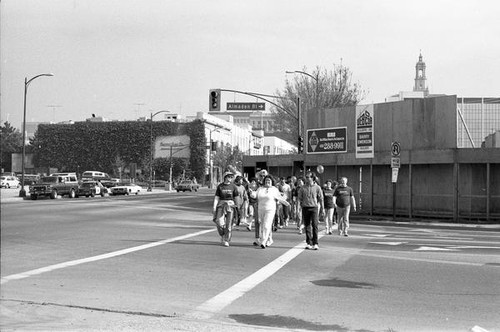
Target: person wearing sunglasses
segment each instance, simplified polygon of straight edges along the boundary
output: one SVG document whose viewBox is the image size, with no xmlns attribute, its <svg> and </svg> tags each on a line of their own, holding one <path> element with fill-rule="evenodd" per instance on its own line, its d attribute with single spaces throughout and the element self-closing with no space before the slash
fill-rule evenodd
<svg viewBox="0 0 500 332">
<path fill-rule="evenodd" d="M 318 235 L 318 220 L 319 212 L 323 213 L 324 209 L 324 200 L 322 188 L 316 183 L 316 175 L 312 172 L 307 172 L 305 176 L 306 180 L 304 185 L 298 190 L 298 200 L 302 209 L 302 216 L 306 234 L 306 249 L 319 250 Z"/>
</svg>

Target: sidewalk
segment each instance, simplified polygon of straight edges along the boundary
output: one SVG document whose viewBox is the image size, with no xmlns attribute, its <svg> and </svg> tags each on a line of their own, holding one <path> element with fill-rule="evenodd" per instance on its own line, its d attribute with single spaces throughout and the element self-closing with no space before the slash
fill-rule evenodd
<svg viewBox="0 0 500 332">
<path fill-rule="evenodd" d="M 0 188 L 0 203 L 9 202 L 14 202 L 18 201 L 20 202 L 24 200 L 30 200 L 29 186 L 25 186 L 26 194 L 25 198 L 19 196 L 20 188 Z M 162 187 L 162 188 L 158 187 L 153 189 L 152 191 L 147 191 L 147 188 L 143 188 L 140 193 L 140 195 L 146 195 L 164 193 L 171 193 L 176 191 L 172 190 L 169 191 Z M 60 196 L 57 198 L 60 199 Z"/>
<path fill-rule="evenodd" d="M 362 224 L 366 225 L 389 226 L 416 227 L 439 228 L 449 228 L 491 231 L 496 231 L 500 232 L 500 224 L 488 223 L 470 223 L 458 222 L 456 223 L 452 222 L 448 219 L 442 219 L 422 218 L 409 220 L 408 218 L 398 217 L 394 220 L 388 216 L 383 216 L 351 214 L 350 219 L 350 224 Z"/>
</svg>

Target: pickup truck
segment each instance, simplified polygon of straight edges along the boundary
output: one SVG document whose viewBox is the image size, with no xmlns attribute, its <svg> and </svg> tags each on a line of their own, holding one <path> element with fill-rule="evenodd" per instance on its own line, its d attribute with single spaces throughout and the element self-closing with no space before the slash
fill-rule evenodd
<svg viewBox="0 0 500 332">
<path fill-rule="evenodd" d="M 78 191 L 79 185 L 77 178 L 73 175 L 68 175 L 64 176 L 51 176 L 43 177 L 38 181 L 30 187 L 30 196 L 32 200 L 36 200 L 40 196 L 48 196 L 52 199 L 56 199 L 58 195 L 68 195 L 70 199 L 76 197 Z"/>
</svg>

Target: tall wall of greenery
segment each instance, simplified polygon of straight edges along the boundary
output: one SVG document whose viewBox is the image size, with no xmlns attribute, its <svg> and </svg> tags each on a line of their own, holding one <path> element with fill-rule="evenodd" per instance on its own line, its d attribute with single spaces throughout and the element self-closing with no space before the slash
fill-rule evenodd
<svg viewBox="0 0 500 332">
<path fill-rule="evenodd" d="M 35 167 L 56 168 L 60 171 L 82 172 L 88 170 L 101 171 L 116 175 L 118 167 L 129 166 L 134 163 L 145 172 L 149 172 L 151 151 L 151 122 L 125 121 L 118 122 L 77 122 L 73 124 L 41 124 L 31 142 L 30 152 L 34 154 Z M 190 174 L 198 179 L 204 179 L 206 160 L 206 141 L 204 125 L 199 119 L 188 123 L 179 123 L 167 121 L 153 121 L 152 126 L 153 141 L 158 136 L 186 135 L 190 136 L 190 160 L 174 160 L 173 164 L 184 164 Z"/>
</svg>

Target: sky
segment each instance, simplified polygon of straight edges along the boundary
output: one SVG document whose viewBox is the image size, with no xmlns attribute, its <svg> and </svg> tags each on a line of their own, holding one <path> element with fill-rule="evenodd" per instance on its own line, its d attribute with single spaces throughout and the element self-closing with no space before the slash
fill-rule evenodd
<svg viewBox="0 0 500 332">
<path fill-rule="evenodd" d="M 218 88 L 270 94 L 283 90 L 286 80 L 294 80 L 286 71 L 303 70 L 311 72 L 318 67 L 330 69 L 341 63 L 352 71 L 352 81 L 358 84 L 367 92 L 362 104 L 383 102 L 388 96 L 413 89 L 416 65 L 420 51 L 427 66 L 427 82 L 430 92 L 463 96 L 500 96 L 500 2 L 496 0 L 471 1 L 425 0 L 419 1 L 397 0 L 376 1 L 370 0 L 177 0 L 0 0 L 0 104 L 1 122 L 9 121 L 16 128 L 22 128 L 24 81 L 42 73 L 53 73 L 54 77 L 39 77 L 28 85 L 26 122 L 83 121 L 93 114 L 109 119 L 134 120 L 160 110 L 166 110 L 186 116 L 208 111 L 209 89 Z M 222 102 L 257 101 L 244 95 L 224 92 Z"/>
</svg>

